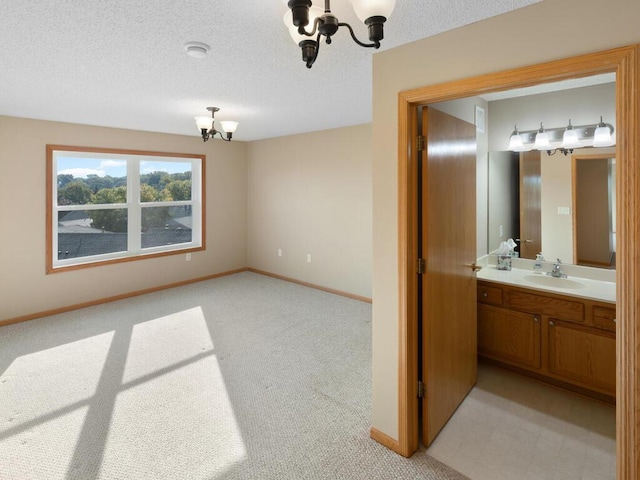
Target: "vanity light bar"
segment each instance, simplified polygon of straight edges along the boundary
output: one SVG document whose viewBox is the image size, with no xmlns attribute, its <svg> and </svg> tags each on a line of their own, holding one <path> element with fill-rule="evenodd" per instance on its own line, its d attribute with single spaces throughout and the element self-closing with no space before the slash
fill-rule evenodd
<svg viewBox="0 0 640 480">
<path fill-rule="evenodd" d="M 517 126 L 511 135 L 508 149 L 517 152 L 535 150 L 546 150 L 550 155 L 552 150 L 560 150 L 566 155 L 567 152 L 571 152 L 576 148 L 601 147 L 611 146 L 615 145 L 615 140 L 613 135 L 614 129 L 613 125 L 603 122 L 601 117 L 600 123 L 596 124 L 576 126 L 572 126 L 569 120 L 568 127 L 563 127 L 547 128 L 542 125 L 537 130 L 518 131 Z M 536 137 L 540 134 L 546 135 L 549 142 L 539 148 L 536 146 Z M 572 131 L 572 133 L 565 138 L 565 132 Z M 569 144 L 564 143 L 570 137 L 572 139 Z M 575 139 L 577 136 L 577 144 Z"/>
</svg>

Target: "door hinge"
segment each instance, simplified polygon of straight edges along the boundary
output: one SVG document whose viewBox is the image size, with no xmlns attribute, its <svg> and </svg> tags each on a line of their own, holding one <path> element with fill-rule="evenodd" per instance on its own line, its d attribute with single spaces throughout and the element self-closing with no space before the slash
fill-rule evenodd
<svg viewBox="0 0 640 480">
<path fill-rule="evenodd" d="M 417 151 L 424 151 L 425 149 L 425 138 L 423 135 L 419 135 L 417 138 Z"/>
<path fill-rule="evenodd" d="M 418 398 L 424 398 L 426 391 L 425 385 L 423 381 L 418 381 Z"/>
<path fill-rule="evenodd" d="M 417 273 L 420 275 L 425 274 L 426 270 L 426 260 L 423 258 L 419 258 L 417 264 Z"/>
</svg>

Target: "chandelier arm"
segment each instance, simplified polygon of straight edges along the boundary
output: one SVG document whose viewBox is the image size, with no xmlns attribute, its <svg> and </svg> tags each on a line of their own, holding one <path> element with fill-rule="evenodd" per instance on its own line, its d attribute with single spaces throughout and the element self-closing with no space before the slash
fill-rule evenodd
<svg viewBox="0 0 640 480">
<path fill-rule="evenodd" d="M 319 26 L 322 21 L 323 20 L 319 17 L 318 17 L 314 20 L 313 29 L 311 32 L 307 32 L 304 26 L 302 26 L 298 27 L 298 33 L 301 35 L 312 37 L 315 35 L 318 30 Z"/>
<path fill-rule="evenodd" d="M 318 54 L 321 42 L 320 41 L 321 34 L 319 32 L 316 39 L 316 46 L 314 56 L 306 62 L 307 69 L 308 68 L 312 68 L 313 64 L 314 64 L 318 56 Z"/>
<path fill-rule="evenodd" d="M 380 42 L 377 42 L 368 44 L 364 43 L 357 39 L 353 30 L 351 26 L 347 23 L 341 23 L 343 22 L 337 24 L 340 27 L 344 26 L 345 27 L 349 30 L 352 40 L 357 44 L 362 47 L 371 48 L 376 48 L 376 49 L 380 47 Z"/>
<path fill-rule="evenodd" d="M 216 130 L 212 137 L 215 137 L 216 134 L 219 135 L 220 139 L 224 140 L 225 141 L 231 141 L 231 139 L 229 138 L 225 138 L 222 133 L 223 132 L 219 131 Z"/>
</svg>

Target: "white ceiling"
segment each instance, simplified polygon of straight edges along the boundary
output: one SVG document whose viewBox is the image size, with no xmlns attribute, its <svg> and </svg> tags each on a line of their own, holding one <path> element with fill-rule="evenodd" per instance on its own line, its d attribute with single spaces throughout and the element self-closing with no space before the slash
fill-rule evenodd
<svg viewBox="0 0 640 480">
<path fill-rule="evenodd" d="M 234 138 L 246 141 L 371 122 L 371 56 L 375 50 L 356 46 L 343 28 L 335 35 L 333 45 L 322 44 L 317 62 L 309 71 L 302 62 L 300 50 L 292 41 L 282 19 L 286 9 L 282 0 L 1 0 L 0 5 L 0 115 L 191 135 L 198 135 L 193 116 L 207 115 L 206 106 L 220 106 L 216 119 L 241 122 Z M 384 50 L 532 4 L 541 0 L 397 0 L 395 10 L 385 25 Z M 366 28 L 357 18 L 347 0 L 333 0 L 331 7 L 341 21 L 350 23 L 360 38 L 366 41 Z M 186 56 L 183 46 L 188 41 L 205 42 L 213 48 L 205 59 L 196 59 Z"/>
</svg>

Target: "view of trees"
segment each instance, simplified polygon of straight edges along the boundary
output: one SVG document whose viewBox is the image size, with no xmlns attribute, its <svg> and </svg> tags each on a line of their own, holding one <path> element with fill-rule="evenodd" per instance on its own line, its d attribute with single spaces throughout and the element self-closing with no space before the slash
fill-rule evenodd
<svg viewBox="0 0 640 480">
<path fill-rule="evenodd" d="M 76 178 L 70 174 L 59 174 L 58 179 L 58 206 L 69 205 L 106 204 L 126 203 L 126 177 L 118 177 L 89 175 L 85 178 Z M 140 202 L 154 202 L 191 200 L 191 172 L 178 173 L 156 172 L 140 175 Z M 92 227 L 113 232 L 125 232 L 127 228 L 127 209 L 103 209 L 86 211 L 92 222 Z M 145 207 L 142 217 L 143 229 L 164 227 L 170 215 L 170 207 Z"/>
</svg>

